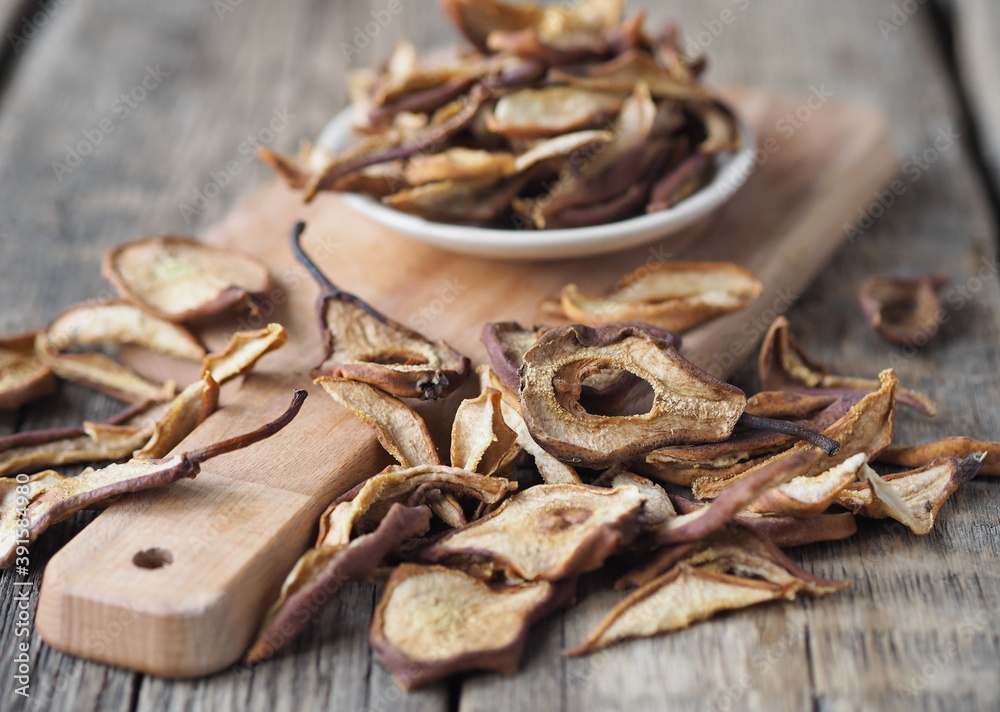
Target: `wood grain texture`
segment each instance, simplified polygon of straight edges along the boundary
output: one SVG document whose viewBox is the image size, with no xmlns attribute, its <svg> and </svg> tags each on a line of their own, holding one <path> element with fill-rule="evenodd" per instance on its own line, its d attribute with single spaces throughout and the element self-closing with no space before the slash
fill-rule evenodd
<svg viewBox="0 0 1000 712">
<path fill-rule="evenodd" d="M 1 294 L 0 329 L 37 326 L 65 305 L 101 291 L 97 268 L 101 251 L 123 239 L 154 231 L 200 232 L 263 182 L 267 172 L 244 163 L 241 174 L 187 224 L 177 207 L 239 155 L 239 139 L 264 127 L 274 109 L 289 105 L 296 117 L 274 142 L 285 150 L 316 132 L 344 99 L 340 45 L 368 15 L 369 3 L 268 3 L 246 0 L 220 19 L 208 3 L 66 5 L 23 57 L 0 102 L 0 182 Z M 613 652 L 618 663 L 570 664 L 553 654 L 581 634 L 609 601 L 587 596 L 579 610 L 540 626 L 520 676 L 469 675 L 458 696 L 459 707 L 501 709 L 593 707 L 707 709 L 995 709 L 997 705 L 998 607 L 996 482 L 978 481 L 954 497 L 935 532 L 922 540 L 877 523 L 851 542 L 810 548 L 797 554 L 807 569 L 857 580 L 847 594 L 737 614 L 661 641 L 626 645 Z M 961 139 L 913 177 L 901 174 L 907 191 L 854 244 L 841 249 L 828 271 L 789 314 L 809 350 L 844 372 L 869 373 L 894 364 L 907 384 L 927 388 L 942 400 L 942 414 L 934 422 L 905 416 L 900 438 L 911 442 L 951 433 L 998 438 L 998 294 L 995 272 L 976 275 L 993 260 L 995 230 Z M 717 37 L 706 35 L 714 79 L 804 93 L 824 81 L 838 100 L 866 103 L 890 115 L 897 149 L 905 159 L 933 146 L 936 133 L 957 122 L 953 93 L 925 13 L 919 11 L 886 39 L 877 22 L 891 16 L 893 1 L 743 3 L 683 1 L 668 10 L 694 32 L 733 9 L 735 20 Z M 32 640 L 34 694 L 50 693 L 41 709 L 77 708 L 76 699 L 107 709 L 241 709 L 247 705 L 278 708 L 395 709 L 404 705 L 363 643 L 372 589 L 358 586 L 340 598 L 288 655 L 245 676 L 226 674 L 195 682 L 168 683 L 66 657 Z M 954 276 L 950 320 L 935 343 L 913 358 L 876 340 L 860 321 L 852 292 L 869 271 L 921 272 L 935 267 Z M 104 145 L 60 183 L 50 163 L 65 157 L 64 147 L 107 115 L 115 98 L 142 80 L 146 64 L 160 62 L 174 73 L 108 136 Z M 77 421 L 113 407 L 109 401 L 69 389 L 4 421 L 7 427 Z M 451 35 L 429 9 L 403 13 L 350 62 L 356 65 L 383 57 L 393 41 L 407 34 L 423 46 Z M 54 548 L 91 517 L 85 514 L 48 535 L 33 552 L 33 580 Z M 441 686 L 404 703 L 426 709 L 448 709 L 449 691 Z M 0 580 L 4 621 L 14 620 L 9 571 Z M 5 708 L 24 709 L 27 703 L 12 696 L 6 674 L 0 692 Z M 4 646 L 0 667 L 11 670 L 12 648 Z M 705 682 L 701 689 L 686 682 L 692 676 Z"/>
</svg>

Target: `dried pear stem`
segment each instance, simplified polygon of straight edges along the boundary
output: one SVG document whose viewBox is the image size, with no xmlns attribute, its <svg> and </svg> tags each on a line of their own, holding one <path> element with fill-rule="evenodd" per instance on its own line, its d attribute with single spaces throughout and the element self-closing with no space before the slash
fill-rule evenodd
<svg viewBox="0 0 1000 712">
<path fill-rule="evenodd" d="M 821 449 L 829 456 L 835 455 L 841 444 L 817 431 L 790 421 L 769 418 L 745 412 L 739 417 L 737 422 L 745 427 L 776 432 L 792 436 L 809 443 Z"/>
<path fill-rule="evenodd" d="M 286 411 L 276 419 L 254 430 L 208 446 L 187 453 L 186 459 L 195 464 L 199 464 L 209 459 L 237 450 L 265 439 L 281 430 L 295 418 L 307 396 L 307 391 L 299 389 L 295 391 L 290 405 Z"/>
<path fill-rule="evenodd" d="M 309 272 L 328 298 L 345 292 L 331 282 L 327 276 L 305 252 L 301 244 L 301 237 L 307 225 L 304 221 L 298 221 L 293 228 L 290 237 L 291 248 L 294 256 Z"/>
</svg>

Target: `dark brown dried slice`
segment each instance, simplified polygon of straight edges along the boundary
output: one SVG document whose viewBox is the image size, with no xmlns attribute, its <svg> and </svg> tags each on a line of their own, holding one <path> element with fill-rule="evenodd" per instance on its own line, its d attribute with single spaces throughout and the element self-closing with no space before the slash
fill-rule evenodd
<svg viewBox="0 0 1000 712">
<path fill-rule="evenodd" d="M 100 353 L 65 354 L 68 348 L 93 346 L 101 344 L 131 344 L 143 346 L 157 352 L 183 359 L 201 360 L 206 352 L 190 332 L 175 324 L 147 313 L 132 304 L 118 300 L 97 300 L 76 305 L 63 312 L 36 338 L 35 348 L 40 358 L 61 378 L 95 388 L 125 401 L 164 400 L 174 395 L 174 383 L 162 385 L 151 382 L 123 365 Z"/>
<path fill-rule="evenodd" d="M 426 465 L 405 469 L 392 467 L 372 477 L 332 504 L 322 516 L 320 521 L 319 544 L 333 546 L 347 543 L 355 536 L 373 531 L 393 503 L 400 503 L 415 506 L 422 503 L 430 492 L 437 490 L 469 495 L 489 504 L 498 502 L 510 491 L 516 489 L 516 483 L 504 478 L 475 474 L 461 469 L 439 465 Z"/>
<path fill-rule="evenodd" d="M 305 391 L 296 391 L 290 407 L 277 419 L 253 431 L 182 454 L 163 459 L 135 459 L 98 470 L 88 469 L 74 477 L 64 477 L 51 471 L 32 476 L 26 484 L 33 485 L 30 496 L 20 501 L 15 494 L 9 497 L 15 509 L 5 509 L 0 519 L 5 526 L 0 532 L 0 567 L 9 566 L 13 561 L 19 543 L 32 542 L 52 524 L 63 520 L 81 510 L 118 495 L 160 487 L 180 479 L 196 477 L 203 461 L 246 447 L 269 437 L 283 428 L 296 416 L 306 396 Z"/>
<path fill-rule="evenodd" d="M 206 245 L 192 238 L 168 235 L 143 238 L 120 245 L 106 254 L 102 266 L 102 274 L 109 280 L 121 297 L 153 315 L 174 322 L 181 322 L 218 313 L 236 305 L 245 305 L 271 288 L 271 280 L 267 267 L 257 259 L 233 250 L 225 250 Z"/>
<path fill-rule="evenodd" d="M 646 214 L 671 208 L 695 193 L 706 183 L 713 169 L 712 162 L 707 155 L 698 153 L 689 156 L 661 177 L 651 186 L 649 200 L 645 209 Z"/>
<path fill-rule="evenodd" d="M 819 394 L 815 395 L 777 390 L 779 391 L 761 391 L 749 397 L 747 404 L 746 411 L 763 417 L 795 419 L 803 419 L 809 417 L 831 405 L 838 400 L 837 396 L 830 394 Z"/>
<path fill-rule="evenodd" d="M 702 126 L 705 134 L 704 138 L 698 146 L 698 152 L 703 155 L 711 155 L 723 152 L 737 152 L 743 147 L 738 124 L 735 114 L 725 105 L 714 99 L 709 101 L 689 103 L 687 106 L 698 119 Z"/>
<path fill-rule="evenodd" d="M 823 595 L 843 590 L 850 582 L 820 579 L 798 568 L 773 545 L 746 532 L 724 534 L 689 554 L 670 570 L 645 584 L 618 604 L 581 645 L 566 652 L 570 655 L 579 655 L 595 651 L 622 640 L 656 635 L 683 629 L 720 611 L 737 609 L 764 602 L 782 599 L 793 600 L 797 594 Z"/>
<path fill-rule="evenodd" d="M 244 663 L 250 665 L 272 656 L 291 642 L 319 612 L 327 601 L 348 581 L 366 580 L 389 554 L 405 540 L 426 533 L 430 524 L 430 510 L 425 506 L 410 508 L 394 503 L 374 531 L 360 536 L 345 545 L 316 547 L 306 552 L 285 579 L 278 599 L 271 607 L 256 639 L 244 657 Z"/>
<path fill-rule="evenodd" d="M 730 262 L 670 262 L 641 267 L 622 278 L 610 293 L 600 296 L 582 295 L 575 284 L 566 284 L 561 293 L 562 314 L 569 320 L 590 325 L 620 321 L 635 321 L 651 324 L 674 331 L 682 332 L 719 315 L 743 308 L 762 293 L 762 284 L 748 271 Z"/>
<path fill-rule="evenodd" d="M 524 354 L 550 328 L 539 325 L 527 329 L 517 322 L 487 322 L 479 335 L 485 347 L 492 366 L 493 372 L 505 387 L 516 393 L 519 388 L 519 370 L 523 362 Z"/>
<path fill-rule="evenodd" d="M 0 410 L 14 409 L 34 399 L 54 393 L 56 381 L 51 369 L 36 355 L 34 346 L 36 338 L 35 332 L 0 337 Z"/>
<path fill-rule="evenodd" d="M 646 83 L 654 97 L 688 101 L 711 102 L 713 98 L 712 93 L 692 82 L 681 81 L 668 69 L 661 65 L 646 51 L 639 49 L 630 49 L 603 63 L 590 63 L 577 66 L 554 68 L 549 71 L 548 77 L 553 81 L 587 89 L 614 92 L 631 92 L 638 82 Z"/>
<path fill-rule="evenodd" d="M 510 497 L 495 511 L 445 536 L 422 553 L 423 561 L 446 562 L 450 557 L 473 555 L 488 558 L 503 564 L 509 576 L 530 580 L 558 580 L 599 568 L 609 556 L 632 540 L 638 531 L 644 497 L 636 486 L 627 486 L 611 489 L 578 484 L 544 484 L 531 487 Z"/>
<path fill-rule="evenodd" d="M 915 278 L 906 278 L 883 275 L 872 275 L 863 282 L 858 294 L 859 303 L 866 318 L 876 333 L 889 342 L 909 346 L 925 346 L 936 334 L 945 317 L 945 313 L 937 294 L 949 281 L 945 275 L 933 274 Z"/>
<path fill-rule="evenodd" d="M 976 453 L 985 453 L 985 457 L 979 466 L 978 476 L 1000 476 L 1000 443 L 992 441 L 982 441 L 966 437 L 954 436 L 914 446 L 890 446 L 878 453 L 876 459 L 881 462 L 908 467 L 921 467 L 927 463 L 940 458 L 953 458 L 964 459 Z"/>
<path fill-rule="evenodd" d="M 462 384 L 470 372 L 470 361 L 443 342 L 433 342 L 422 335 L 388 318 L 357 297 L 338 289 L 303 251 L 299 241 L 306 224 L 298 223 L 293 230 L 291 242 L 294 255 L 310 272 L 322 289 L 317 304 L 322 338 L 325 350 L 324 360 L 317 369 L 317 375 L 360 381 L 374 385 L 398 397 L 415 397 L 423 399 L 436 399 L 449 394 Z"/>
<path fill-rule="evenodd" d="M 945 501 L 963 484 L 974 478 L 985 455 L 979 452 L 962 459 L 944 458 L 938 459 L 919 469 L 882 476 L 867 468 L 861 472 L 862 482 L 845 489 L 837 500 L 839 504 L 862 516 L 873 518 L 892 518 L 904 524 L 917 535 L 928 534 L 933 527 L 938 513 Z"/>
<path fill-rule="evenodd" d="M 516 672 L 523 652 L 528 629 L 536 621 L 569 603 L 575 595 L 575 584 L 571 582 L 536 582 L 502 586 L 492 585 L 460 571 L 440 566 L 422 566 L 405 563 L 393 571 L 374 613 L 370 634 L 370 644 L 394 674 L 397 684 L 405 690 L 414 689 L 457 672 L 475 669 L 487 669 L 509 674 Z"/>
<path fill-rule="evenodd" d="M 323 387 L 329 395 L 346 407 L 374 431 L 379 441 L 386 450 L 401 466 L 408 468 L 423 465 L 438 465 L 442 464 L 435 445 L 422 417 L 397 398 L 380 389 L 363 382 L 325 377 L 319 377 L 315 382 Z"/>
<path fill-rule="evenodd" d="M 450 457 L 452 465 L 473 472 L 486 475 L 498 474 L 509 464 L 519 451 L 516 432 L 506 424 L 502 411 L 502 396 L 499 390 L 486 387 L 477 398 L 464 400 L 457 409 L 452 428 Z"/>
<path fill-rule="evenodd" d="M 869 391 L 878 386 L 878 381 L 871 379 L 830 374 L 825 366 L 818 364 L 809 358 L 791 334 L 788 320 L 780 315 L 771 325 L 761 345 L 758 358 L 758 372 L 761 390 L 809 389 L 811 394 L 821 394 L 825 391 L 836 393 L 846 391 Z M 916 391 L 900 388 L 897 394 L 899 402 L 929 415 L 936 415 L 937 405 L 928 396 Z"/>
<path fill-rule="evenodd" d="M 492 31 L 514 32 L 535 26 L 542 18 L 542 10 L 538 5 L 531 3 L 521 3 L 517 4 L 498 2 L 494 0 L 442 0 L 441 8 L 463 35 L 480 51 L 488 52 L 487 39 Z"/>
<path fill-rule="evenodd" d="M 713 377 L 682 358 L 669 343 L 633 326 L 594 328 L 578 325 L 550 329 L 525 355 L 521 373 L 521 411 L 532 435 L 544 448 L 566 462 L 599 468 L 641 455 L 664 445 L 716 441 L 728 438 L 747 401 L 742 391 Z M 593 415 L 583 410 L 579 403 L 583 383 L 591 372 L 607 369 L 626 371 L 649 383 L 655 394 L 651 411 L 640 415 L 618 416 Z"/>
<path fill-rule="evenodd" d="M 851 407 L 848 413 L 827 428 L 824 434 L 841 444 L 840 450 L 831 455 L 826 455 L 795 474 L 795 476 L 813 476 L 830 469 L 859 453 L 865 453 L 870 459 L 891 442 L 895 407 L 895 395 L 898 385 L 898 379 L 892 369 L 888 369 L 879 374 L 881 385 L 878 391 L 871 392 Z M 806 443 L 799 443 L 788 450 L 748 467 L 738 467 L 706 475 L 694 481 L 691 489 L 698 499 L 710 499 L 716 497 L 734 483 L 774 463 L 796 455 L 805 450 L 810 450 L 814 447 Z"/>
<path fill-rule="evenodd" d="M 514 138 L 549 138 L 584 129 L 597 127 L 620 110 L 625 99 L 621 93 L 602 92 L 563 86 L 528 88 L 507 94 L 498 100 L 492 114 L 487 117 L 487 127 L 495 133 Z"/>
</svg>

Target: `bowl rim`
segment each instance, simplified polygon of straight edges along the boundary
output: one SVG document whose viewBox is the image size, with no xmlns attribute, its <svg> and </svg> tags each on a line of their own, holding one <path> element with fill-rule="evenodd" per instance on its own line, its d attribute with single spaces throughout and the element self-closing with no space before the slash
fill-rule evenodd
<svg viewBox="0 0 1000 712">
<path fill-rule="evenodd" d="M 410 235 L 425 235 L 436 244 L 461 249 L 473 246 L 477 248 L 517 251 L 575 245 L 583 247 L 597 243 L 675 227 L 680 230 L 725 203 L 745 182 L 751 174 L 757 147 L 755 135 L 741 114 L 736 116 L 743 147 L 737 153 L 718 154 L 725 157 L 712 180 L 693 194 L 670 208 L 613 222 L 583 227 L 532 230 L 486 227 L 433 221 L 389 207 L 366 195 L 354 193 L 338 193 L 339 197 L 353 209 L 382 224 Z M 334 152 L 340 151 L 347 147 L 353 137 L 354 110 L 349 106 L 343 109 L 325 126 L 316 142 L 318 146 Z"/>
</svg>

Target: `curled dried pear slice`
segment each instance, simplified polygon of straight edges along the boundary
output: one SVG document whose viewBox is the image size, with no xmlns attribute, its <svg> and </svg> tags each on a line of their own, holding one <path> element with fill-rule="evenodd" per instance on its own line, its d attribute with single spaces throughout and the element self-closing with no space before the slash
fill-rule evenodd
<svg viewBox="0 0 1000 712">
<path fill-rule="evenodd" d="M 0 337 L 0 410 L 14 409 L 34 399 L 53 393 L 57 384 L 52 371 L 36 353 L 34 347 L 37 333 L 29 333 Z"/>
<path fill-rule="evenodd" d="M 875 332 L 889 342 L 907 346 L 924 346 L 936 335 L 945 318 L 945 313 L 937 293 L 949 282 L 948 278 L 942 275 L 932 274 L 917 278 L 906 278 L 883 275 L 873 275 L 865 280 L 859 290 L 858 299 L 865 316 Z"/>
</svg>

